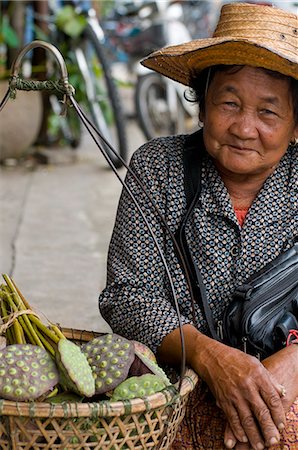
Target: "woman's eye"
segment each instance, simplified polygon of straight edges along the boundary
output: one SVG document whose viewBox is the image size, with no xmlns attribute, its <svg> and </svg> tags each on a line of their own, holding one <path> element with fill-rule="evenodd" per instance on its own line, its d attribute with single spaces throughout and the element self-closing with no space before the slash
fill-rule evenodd
<svg viewBox="0 0 298 450">
<path fill-rule="evenodd" d="M 233 108 L 237 107 L 237 104 L 234 102 L 224 102 L 224 106 L 225 105 L 229 107 Z"/>
<path fill-rule="evenodd" d="M 267 116 L 272 115 L 277 115 L 274 111 L 267 109 L 263 109 L 260 111 L 262 113 L 260 114 L 269 115 Z"/>
</svg>

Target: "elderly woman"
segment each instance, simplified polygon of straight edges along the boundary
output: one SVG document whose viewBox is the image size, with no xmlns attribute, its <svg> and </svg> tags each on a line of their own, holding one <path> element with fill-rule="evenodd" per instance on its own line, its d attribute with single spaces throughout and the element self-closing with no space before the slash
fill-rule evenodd
<svg viewBox="0 0 298 450">
<path fill-rule="evenodd" d="M 187 242 L 192 256 L 201 274 L 210 308 L 215 319 L 220 321 L 226 306 L 230 302 L 235 287 L 292 246 L 297 235 L 297 200 L 298 172 L 297 168 L 298 108 L 298 20 L 297 16 L 268 6 L 232 3 L 223 7 L 217 28 L 212 38 L 194 41 L 155 52 L 143 61 L 144 65 L 191 87 L 199 103 L 202 129 L 192 136 L 192 142 L 201 156 L 201 191 L 186 226 Z M 194 369 L 202 380 L 192 394 L 185 417 L 174 444 L 174 449 L 218 449 L 229 448 L 244 449 L 283 448 L 298 449 L 298 345 L 290 345 L 261 361 L 254 357 L 211 338 L 199 304 L 195 304 L 194 320 L 187 284 L 172 243 L 152 205 L 129 173 L 126 180 L 141 205 L 162 247 L 173 278 L 183 324 L 187 364 Z M 107 288 L 100 295 L 100 310 L 115 332 L 144 342 L 156 352 L 162 362 L 176 366 L 181 358 L 181 350 L 179 324 L 161 258 L 143 220 L 127 192 L 123 190 L 109 252 Z M 186 209 L 182 155 L 188 136 L 181 135 L 154 139 L 143 146 L 132 156 L 131 167 L 147 187 L 173 233 L 177 231 Z"/>
</svg>

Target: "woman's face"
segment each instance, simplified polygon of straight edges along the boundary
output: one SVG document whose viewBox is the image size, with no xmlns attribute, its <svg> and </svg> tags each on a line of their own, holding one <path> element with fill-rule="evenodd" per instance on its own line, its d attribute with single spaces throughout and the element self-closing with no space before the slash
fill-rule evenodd
<svg viewBox="0 0 298 450">
<path fill-rule="evenodd" d="M 291 140 L 298 136 L 298 127 L 295 128 L 293 109 L 288 80 L 274 78 L 261 69 L 245 66 L 236 71 L 217 72 L 211 82 L 206 97 L 205 112 L 200 117 L 204 124 L 204 140 L 207 151 L 215 160 L 216 165 L 220 171 L 231 174 L 254 175 L 260 174 L 269 175 L 285 153 Z"/>
</svg>

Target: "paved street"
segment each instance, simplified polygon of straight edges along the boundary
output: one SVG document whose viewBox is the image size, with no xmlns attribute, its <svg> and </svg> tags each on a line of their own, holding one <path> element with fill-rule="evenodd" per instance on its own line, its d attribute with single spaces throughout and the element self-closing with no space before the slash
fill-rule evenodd
<svg viewBox="0 0 298 450">
<path fill-rule="evenodd" d="M 105 286 L 107 249 L 114 221 L 121 186 L 112 171 L 108 169 L 103 157 L 87 134 L 74 159 L 70 150 L 50 149 L 52 164 L 32 167 L 26 165 L 1 168 L 0 188 L 0 207 L 1 215 L 0 242 L 1 246 L 0 263 L 1 273 L 11 273 L 17 285 L 36 311 L 44 314 L 47 318 L 64 326 L 97 331 L 104 331 L 109 329 L 107 325 L 99 316 L 97 300 L 98 294 Z M 127 126 L 130 154 L 144 141 L 144 137 L 134 122 L 130 119 Z M 121 175 L 125 175 L 125 170 L 121 169 Z"/>
</svg>

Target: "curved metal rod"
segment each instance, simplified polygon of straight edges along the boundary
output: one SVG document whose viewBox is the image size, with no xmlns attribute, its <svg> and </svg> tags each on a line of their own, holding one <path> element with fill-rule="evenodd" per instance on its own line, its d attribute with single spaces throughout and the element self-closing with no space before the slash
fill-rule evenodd
<svg viewBox="0 0 298 450">
<path fill-rule="evenodd" d="M 53 53 L 60 67 L 63 82 L 66 86 L 68 83 L 68 74 L 65 62 L 63 57 L 58 48 L 51 44 L 40 40 L 34 40 L 23 48 L 17 56 L 15 60 L 12 65 L 12 69 L 11 76 L 14 77 L 18 76 L 18 73 L 20 69 L 22 60 L 26 53 L 35 48 L 40 47 Z"/>
<path fill-rule="evenodd" d="M 0 105 L 0 111 L 2 110 L 8 101 L 10 96 L 10 89 L 9 87 L 3 99 L 1 100 Z"/>
</svg>

